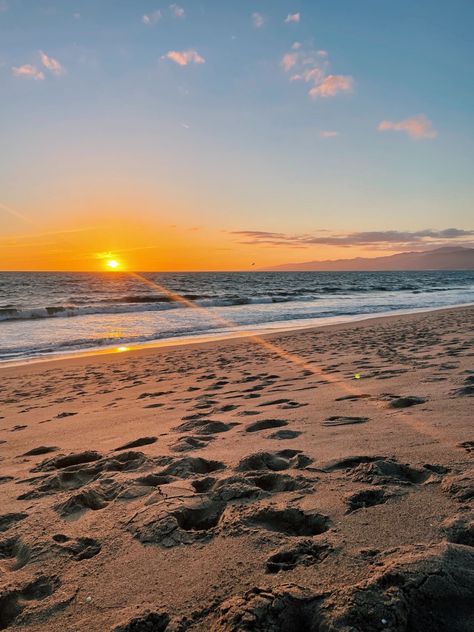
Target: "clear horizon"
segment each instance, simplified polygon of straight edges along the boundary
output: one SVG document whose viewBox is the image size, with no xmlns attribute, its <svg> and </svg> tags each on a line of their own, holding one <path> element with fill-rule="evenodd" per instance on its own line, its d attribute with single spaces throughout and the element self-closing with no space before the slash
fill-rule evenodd
<svg viewBox="0 0 474 632">
<path fill-rule="evenodd" d="M 474 5 L 466 0 L 448 3 L 443 0 L 402 1 L 394 5 L 378 0 L 320 2 L 269 0 L 224 3 L 208 0 L 201 3 L 140 0 L 136 2 L 78 0 L 73 2 L 0 0 L 0 71 L 4 113 L 0 125 L 5 150 L 0 163 L 0 270 L 102 270 L 115 261 L 120 269 L 164 271 L 244 270 L 316 260 L 374 257 L 448 245 L 474 245 L 472 224 L 474 128 L 471 114 L 474 84 L 470 63 L 474 50 L 470 29 L 474 16 Z"/>
</svg>

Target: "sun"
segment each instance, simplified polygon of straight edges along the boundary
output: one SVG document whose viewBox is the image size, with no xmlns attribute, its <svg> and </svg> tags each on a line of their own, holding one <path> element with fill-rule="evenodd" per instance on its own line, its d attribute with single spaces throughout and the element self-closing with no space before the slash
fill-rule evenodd
<svg viewBox="0 0 474 632">
<path fill-rule="evenodd" d="M 108 259 L 106 262 L 106 266 L 111 270 L 117 270 L 121 267 L 121 263 L 116 259 Z"/>
</svg>

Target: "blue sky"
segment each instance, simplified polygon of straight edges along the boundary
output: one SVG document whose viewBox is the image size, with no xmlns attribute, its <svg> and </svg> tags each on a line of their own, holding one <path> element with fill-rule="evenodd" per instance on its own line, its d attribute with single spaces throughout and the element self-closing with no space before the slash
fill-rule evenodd
<svg viewBox="0 0 474 632">
<path fill-rule="evenodd" d="M 138 213 L 145 221 L 173 222 L 184 229 L 203 225 L 231 235 L 233 231 L 270 231 L 290 236 L 330 230 L 336 234 L 369 231 L 472 228 L 474 75 L 472 71 L 474 3 L 467 0 L 288 0 L 246 1 L 187 0 L 176 4 L 150 0 L 0 0 L 0 55 L 1 115 L 0 203 L 50 227 L 76 225 L 90 220 L 91 209 L 117 206 L 120 217 Z M 16 215 L 4 213 L 0 218 L 2 232 L 8 236 L 27 231 Z"/>
</svg>

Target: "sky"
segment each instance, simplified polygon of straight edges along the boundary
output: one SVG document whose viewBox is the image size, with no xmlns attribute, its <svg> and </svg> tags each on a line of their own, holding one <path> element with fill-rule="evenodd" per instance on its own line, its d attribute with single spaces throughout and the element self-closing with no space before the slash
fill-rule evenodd
<svg viewBox="0 0 474 632">
<path fill-rule="evenodd" d="M 233 270 L 313 260 L 382 255 L 449 245 L 473 245 L 474 73 L 473 0 L 183 0 L 176 4 L 157 0 L 0 0 L 0 270 L 101 270 L 111 258 L 132 270 Z"/>
</svg>

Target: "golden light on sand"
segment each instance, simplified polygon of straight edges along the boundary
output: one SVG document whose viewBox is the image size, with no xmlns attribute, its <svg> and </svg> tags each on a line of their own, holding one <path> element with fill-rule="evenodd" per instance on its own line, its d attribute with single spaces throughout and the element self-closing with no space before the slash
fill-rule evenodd
<svg viewBox="0 0 474 632">
<path fill-rule="evenodd" d="M 119 353 L 122 353 L 127 351 L 130 350 L 130 347 L 126 346 L 120 346 L 115 350 Z"/>
</svg>

